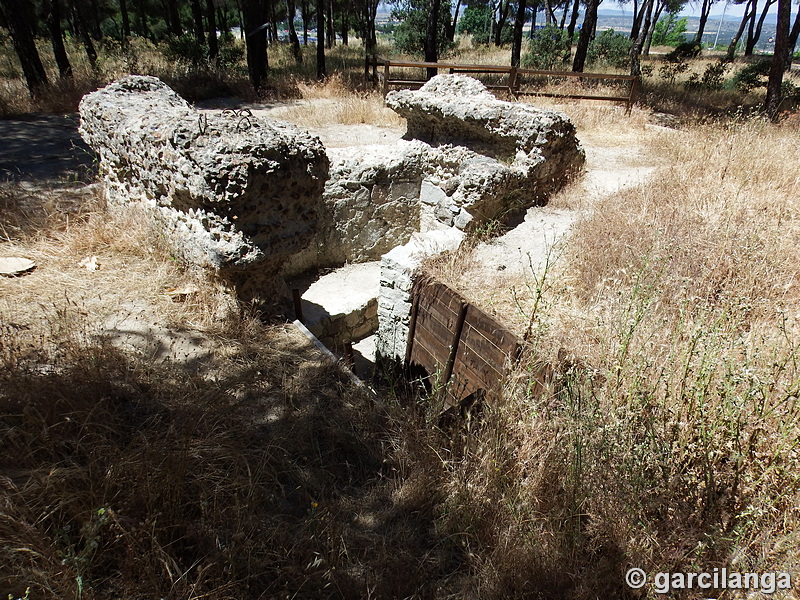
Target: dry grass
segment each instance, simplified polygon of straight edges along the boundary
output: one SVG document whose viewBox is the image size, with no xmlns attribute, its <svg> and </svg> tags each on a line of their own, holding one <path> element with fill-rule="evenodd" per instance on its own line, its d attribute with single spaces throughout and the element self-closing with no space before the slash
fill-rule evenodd
<svg viewBox="0 0 800 600">
<path fill-rule="evenodd" d="M 17 325 L 39 331 L 38 323 L 58 307 L 75 306 L 88 315 L 87 325 L 94 331 L 126 305 L 134 311 L 137 300 L 154 308 L 154 318 L 162 325 L 181 327 L 189 326 L 210 329 L 232 311 L 232 305 L 225 292 L 218 284 L 173 259 L 165 243 L 135 207 L 107 213 L 97 187 L 65 189 L 41 187 L 26 191 L 22 186 L 6 186 L 0 193 L 3 208 L 0 230 L 3 234 L 3 254 L 25 256 L 37 263 L 37 267 L 29 276 L 0 279 L 0 303 Z M 176 300 L 168 292 L 174 288 L 191 288 L 193 292 Z M 80 265 L 82 259 L 96 257 L 99 269 L 91 271 Z"/>
<path fill-rule="evenodd" d="M 722 124 L 701 125 L 653 137 L 650 148 L 667 161 L 651 182 L 596 201 L 546 276 L 536 281 L 500 280 L 471 287 L 473 300 L 500 286 L 517 301 L 486 305 L 522 325 L 533 323 L 530 355 L 509 385 L 505 404 L 490 411 L 485 430 L 469 442 L 471 459 L 455 463 L 446 504 L 470 526 L 467 541 L 488 597 L 519 593 L 531 580 L 513 576 L 528 557 L 533 570 L 555 557 L 580 577 L 569 578 L 570 597 L 625 595 L 624 572 L 633 565 L 648 572 L 732 570 L 798 572 L 797 503 L 800 496 L 800 411 L 798 407 L 800 334 L 797 201 L 798 193 L 797 135 L 793 124 L 773 125 L 756 118 Z M 438 264 L 463 286 L 468 283 L 469 255 Z M 545 394 L 532 396 L 531 379 L 544 362 L 552 365 Z M 644 597 L 657 597 L 652 588 L 645 588 Z M 691 593 L 673 592 L 672 597 L 693 597 Z"/>
<path fill-rule="evenodd" d="M 428 434 L 392 396 L 378 406 L 373 397 L 354 387 L 340 369 L 327 363 L 306 339 L 290 328 L 269 325 L 233 310 L 224 319 L 212 313 L 221 291 L 174 262 L 137 213 L 107 214 L 99 197 L 73 196 L 57 189 L 26 196 L 24 190 L 3 190 L 1 254 L 32 257 L 39 265 L 30 275 L 0 281 L 0 589 L 14 597 L 49 598 L 185 598 L 280 597 L 347 598 L 429 596 L 458 564 L 449 541 L 435 535 L 434 519 L 437 494 L 431 493 L 432 477 L 406 468 L 412 436 L 425 448 Z M 104 328 L 107 316 L 126 316 L 130 302 L 143 309 L 145 322 L 203 339 L 212 356 L 198 368 L 188 368 L 180 356 L 145 356 L 118 344 L 119 335 Z M 166 294 L 167 287 L 189 284 L 196 288 L 179 303 Z M 101 267 L 92 273 L 78 266 L 79 259 L 96 254 Z"/>
<path fill-rule="evenodd" d="M 369 124 L 391 127 L 401 127 L 405 122 L 395 112 L 385 106 L 383 98 L 378 92 L 372 91 L 361 92 L 353 91 L 346 86 L 342 78 L 338 76 L 332 76 L 322 83 L 299 83 L 298 88 L 303 100 L 291 104 L 279 112 L 280 117 L 301 126 L 310 127 L 322 127 L 330 125 L 346 125 Z"/>
<path fill-rule="evenodd" d="M 369 532 L 347 531 L 352 497 L 368 493 L 379 483 L 380 447 L 377 437 L 381 424 L 366 398 L 348 387 L 340 371 L 325 365 L 305 339 L 278 328 L 269 329 L 253 324 L 250 336 L 237 336 L 236 343 L 251 341 L 227 361 L 224 373 L 212 380 L 193 376 L 174 365 L 138 360 L 102 343 L 63 342 L 57 351 L 14 346 L 15 331 L 4 324 L 1 338 L 4 355 L 25 359 L 5 362 L 0 384 L 2 445 L 0 507 L 0 587 L 18 597 L 31 587 L 31 597 L 228 598 L 251 594 L 270 597 L 287 590 L 323 597 L 357 597 L 367 582 L 363 547 L 378 550 Z"/>
</svg>

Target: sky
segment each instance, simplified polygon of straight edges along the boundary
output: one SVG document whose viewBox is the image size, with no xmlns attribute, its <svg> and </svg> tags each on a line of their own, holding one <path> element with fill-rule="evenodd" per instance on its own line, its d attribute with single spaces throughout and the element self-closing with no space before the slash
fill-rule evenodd
<svg viewBox="0 0 800 600">
<path fill-rule="evenodd" d="M 740 20 L 744 13 L 746 3 L 739 4 L 727 3 L 727 10 L 725 10 L 726 3 L 722 0 L 714 4 L 711 10 L 709 20 L 718 19 L 722 16 L 724 10 L 726 20 L 737 16 Z M 690 2 L 680 14 L 684 16 L 692 16 L 699 17 L 701 2 Z M 777 1 L 770 9 L 768 14 L 777 14 Z M 759 3 L 762 7 L 764 3 Z M 761 8 L 759 7 L 759 15 Z"/>
<path fill-rule="evenodd" d="M 724 0 L 719 0 L 712 5 L 709 20 L 718 20 L 722 16 L 724 10 L 725 20 L 740 20 L 744 13 L 746 3 L 738 4 L 731 2 L 726 3 Z M 620 3 L 607 1 L 602 4 L 600 10 L 608 10 L 621 11 L 632 14 L 632 3 L 629 2 L 624 4 Z M 687 3 L 680 16 L 699 17 L 702 2 L 699 0 Z M 769 10 L 768 15 L 777 15 L 777 1 Z M 792 10 L 793 16 L 796 10 L 793 6 Z M 763 1 L 758 2 L 763 7 Z M 759 6 L 759 15 L 761 9 Z"/>
</svg>

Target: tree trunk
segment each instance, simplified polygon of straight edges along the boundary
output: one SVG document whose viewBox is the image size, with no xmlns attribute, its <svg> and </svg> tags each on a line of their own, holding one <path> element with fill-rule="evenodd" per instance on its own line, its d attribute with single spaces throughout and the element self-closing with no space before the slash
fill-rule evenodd
<svg viewBox="0 0 800 600">
<path fill-rule="evenodd" d="M 316 51 L 317 65 L 317 78 L 320 80 L 326 79 L 327 75 L 325 60 L 325 4 L 324 0 L 316 0 L 317 24 L 317 46 Z"/>
<path fill-rule="evenodd" d="M 547 26 L 552 24 L 552 11 L 550 6 L 551 0 L 544 0 L 545 21 L 545 25 Z"/>
<path fill-rule="evenodd" d="M 342 44 L 348 47 L 349 43 L 349 13 L 350 7 L 346 2 L 342 9 L 341 17 L 342 29 L 341 28 L 342 34 Z"/>
<path fill-rule="evenodd" d="M 518 0 L 518 4 L 514 24 L 511 59 L 511 65 L 517 67 L 521 66 L 520 65 L 522 40 L 523 36 L 523 28 L 525 20 L 526 4 L 526 0 Z"/>
<path fill-rule="evenodd" d="M 79 38 L 80 37 L 83 44 L 92 69 L 96 68 L 97 58 L 97 53 L 93 42 L 84 24 L 85 22 L 79 6 L 74 0 L 69 0 L 72 16 L 73 26 Z"/>
<path fill-rule="evenodd" d="M 569 24 L 567 30 L 568 36 L 570 43 L 569 49 L 571 54 L 572 41 L 577 23 L 577 21 L 579 14 L 580 0 L 574 0 L 572 11 Z"/>
<path fill-rule="evenodd" d="M 311 17 L 311 12 L 309 4 L 310 0 L 301 0 L 301 17 L 303 24 L 303 45 L 308 47 L 308 36 L 309 24 Z"/>
<path fill-rule="evenodd" d="M 329 50 L 335 46 L 335 30 L 333 12 L 333 0 L 328 0 L 326 15 L 326 46 Z"/>
<path fill-rule="evenodd" d="M 34 20 L 30 10 L 31 6 L 22 0 L 0 0 L 0 6 L 11 36 L 14 47 L 20 61 L 30 95 L 35 96 L 41 88 L 48 83 L 47 76 L 37 49 L 31 24 Z"/>
<path fill-rule="evenodd" d="M 781 90 L 789 40 L 789 25 L 791 18 L 791 0 L 778 0 L 778 20 L 776 30 L 775 47 L 767 87 L 767 93 L 765 103 L 765 111 L 772 120 L 777 120 L 781 101 Z"/>
<path fill-rule="evenodd" d="M 59 70 L 60 78 L 68 78 L 72 77 L 72 67 L 65 49 L 63 38 L 63 33 L 61 27 L 61 17 L 60 0 L 50 0 L 49 5 L 49 12 L 47 20 L 48 27 L 51 37 L 54 56 Z"/>
<path fill-rule="evenodd" d="M 276 0 L 267 0 L 269 9 L 270 36 L 271 42 L 279 42 L 278 33 L 278 29 L 276 15 L 275 10 Z"/>
<path fill-rule="evenodd" d="M 244 17 L 244 11 L 242 3 L 242 0 L 236 0 L 237 8 L 237 16 L 239 24 L 240 38 L 244 42 L 246 39 L 246 33 Z"/>
<path fill-rule="evenodd" d="M 375 54 L 377 47 L 377 40 L 376 23 L 377 11 L 379 3 L 379 0 L 368 0 L 367 7 L 368 20 L 367 18 L 368 35 L 367 52 L 371 54 Z"/>
<path fill-rule="evenodd" d="M 302 64 L 302 53 L 298 37 L 295 28 L 294 21 L 296 14 L 296 10 L 294 0 L 287 0 L 287 6 L 288 16 L 287 18 L 289 35 L 293 58 L 297 64 Z"/>
<path fill-rule="evenodd" d="M 533 39 L 536 27 L 536 23 L 538 8 L 538 4 L 535 0 L 532 7 L 532 12 L 531 27 L 529 33 L 529 39 Z M 579 2 L 581 0 L 575 0 Z"/>
<path fill-rule="evenodd" d="M 763 25 L 769 9 L 777 0 L 767 0 L 758 21 L 754 34 L 753 32 L 752 40 L 748 38 L 748 46 L 751 56 L 762 33 Z"/>
<path fill-rule="evenodd" d="M 178 8 L 178 4 L 173 0 L 166 0 L 168 20 L 169 22 L 170 32 L 175 36 L 181 36 L 184 32 Z"/>
<path fill-rule="evenodd" d="M 634 0 L 633 11 L 633 20 L 629 38 L 634 41 L 638 38 L 645 10 L 645 4 L 639 5 L 638 0 Z"/>
<path fill-rule="evenodd" d="M 267 78 L 268 72 L 268 60 L 266 34 L 266 14 L 262 0 L 243 0 L 242 8 L 246 43 L 248 71 L 250 80 L 255 90 L 259 90 Z"/>
<path fill-rule="evenodd" d="M 568 10 L 569 0 L 566 0 L 562 11 L 561 22 L 560 20 L 559 28 L 562 32 L 564 30 L 566 23 L 566 18 Z"/>
<path fill-rule="evenodd" d="M 747 25 L 750 20 L 756 4 L 757 0 L 748 0 L 743 17 L 738 30 L 734 37 L 732 39 L 728 47 L 726 54 L 725 61 L 730 63 L 734 58 L 736 48 Z"/>
<path fill-rule="evenodd" d="M 642 52 L 642 56 L 649 56 L 650 49 L 655 28 L 658 21 L 665 6 L 664 2 L 659 0 L 655 15 L 650 19 L 650 23 L 646 33 L 644 45 Z"/>
<path fill-rule="evenodd" d="M 219 53 L 219 49 L 217 37 L 217 29 L 215 9 L 214 4 L 214 0 L 206 0 L 206 13 L 208 28 L 208 39 L 209 57 L 215 60 Z"/>
<path fill-rule="evenodd" d="M 191 0 L 190 2 L 194 29 L 194 33 L 198 47 L 204 45 L 205 41 L 203 18 L 202 9 L 201 10 L 200 0 Z M 142 0 L 139 2 L 143 4 Z"/>
<path fill-rule="evenodd" d="M 225 34 L 230 33 L 230 27 L 229 16 L 227 12 L 223 6 L 219 6 L 217 9 L 217 20 L 219 31 Z"/>
<path fill-rule="evenodd" d="M 425 62 L 438 62 L 438 50 L 437 46 L 438 38 L 438 27 L 439 13 L 441 5 L 441 0 L 431 0 L 430 10 L 428 16 L 424 49 L 425 55 Z M 427 68 L 427 80 L 437 75 L 438 71 L 434 66 Z"/>
<path fill-rule="evenodd" d="M 137 0 L 137 15 L 136 24 L 137 34 L 141 37 L 150 38 L 151 34 L 148 23 L 147 14 L 147 9 L 145 0 Z"/>
<path fill-rule="evenodd" d="M 510 0 L 500 1 L 497 26 L 494 32 L 494 46 L 500 46 L 502 42 L 502 32 L 504 27 L 505 27 L 510 9 Z"/>
<path fill-rule="evenodd" d="M 450 42 L 454 42 L 455 38 L 456 31 L 458 18 L 462 0 L 457 0 L 455 9 L 455 13 L 448 29 L 448 38 Z"/>
<path fill-rule="evenodd" d="M 702 39 L 707 21 L 709 16 L 713 0 L 703 0 L 701 7 L 701 11 L 699 25 L 697 34 L 695 39 L 696 43 L 702 45 Z"/>
<path fill-rule="evenodd" d="M 750 17 L 745 45 L 744 55 L 749 57 L 752 53 L 753 46 L 749 43 L 754 36 L 756 18 L 757 0 L 754 0 L 754 9 Z"/>
<path fill-rule="evenodd" d="M 130 21 L 127 5 L 127 0 L 120 0 L 119 4 L 120 6 L 120 11 L 121 15 L 122 25 L 123 43 L 131 36 Z"/>
<path fill-rule="evenodd" d="M 96 0 L 90 0 L 91 10 L 91 19 L 89 19 L 90 28 L 89 29 L 92 36 L 95 41 L 99 41 L 103 38 L 100 26 L 100 15 L 98 6 Z"/>
<path fill-rule="evenodd" d="M 650 26 L 653 8 L 654 0 L 645 0 L 643 7 L 645 13 L 644 18 L 637 37 L 632 46 L 630 52 L 630 66 L 631 64 L 630 74 L 637 77 L 641 75 L 640 57 L 647 32 Z"/>
<path fill-rule="evenodd" d="M 576 72 L 583 72 L 588 48 L 590 42 L 597 23 L 597 13 L 600 0 L 589 0 L 581 29 L 581 33 L 579 39 L 576 49 L 572 70 Z"/>
</svg>

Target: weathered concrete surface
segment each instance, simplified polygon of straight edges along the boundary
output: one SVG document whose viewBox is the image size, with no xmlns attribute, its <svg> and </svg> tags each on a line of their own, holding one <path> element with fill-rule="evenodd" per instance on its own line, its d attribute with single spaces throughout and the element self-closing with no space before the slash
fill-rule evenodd
<svg viewBox="0 0 800 600">
<path fill-rule="evenodd" d="M 519 152 L 527 154 L 534 152 L 546 157 L 564 153 L 569 155 L 558 157 L 565 168 L 574 162 L 582 165 L 582 155 L 575 137 L 575 128 L 567 116 L 561 112 L 537 108 L 526 103 L 508 102 L 497 99 L 479 81 L 465 75 L 448 74 L 434 77 L 418 90 L 398 90 L 390 92 L 386 99 L 387 105 L 408 120 L 407 137 L 421 140 L 433 145 L 445 143 L 466 146 L 484 154 L 516 159 Z"/>
<path fill-rule="evenodd" d="M 329 347 L 333 347 L 349 342 L 356 342 L 376 331 L 378 326 L 377 307 L 381 269 L 380 262 L 375 261 L 348 265 L 322 276 L 306 285 L 301 297 L 301 302 L 305 325 L 313 334 Z"/>
<path fill-rule="evenodd" d="M 450 163 L 457 159 L 458 148 L 468 149 L 473 156 L 460 158 L 458 170 L 461 179 L 458 191 L 453 193 L 454 203 L 481 221 L 506 215 L 517 215 L 532 206 L 542 203 L 547 196 L 561 187 L 579 172 L 586 159 L 576 137 L 574 125 L 564 113 L 536 108 L 528 104 L 507 102 L 496 99 L 480 82 L 464 75 L 453 74 L 434 77 L 417 91 L 407 90 L 392 91 L 387 96 L 387 105 L 408 120 L 406 139 L 418 139 L 436 147 L 443 153 L 442 160 Z"/>
<path fill-rule="evenodd" d="M 429 145 L 416 141 L 401 141 L 393 145 L 372 145 L 327 150 L 331 161 L 329 179 L 324 188 L 320 230 L 310 246 L 291 258 L 284 269 L 286 275 L 294 275 L 313 268 L 337 267 L 344 264 L 379 260 L 382 255 L 396 246 L 407 242 L 420 225 L 419 197 L 421 184 L 426 168 Z"/>
<path fill-rule="evenodd" d="M 292 125 L 229 111 L 214 115 L 198 113 L 159 79 L 132 75 L 84 97 L 80 105 L 82 136 L 100 156 L 107 196 L 111 203 L 143 201 L 151 208 L 174 252 L 190 263 L 213 269 L 232 285 L 242 299 L 265 305 L 281 303 L 285 288 L 278 272 L 286 259 L 309 244 L 317 232 L 322 206 L 322 189 L 328 173 L 328 160 L 320 140 Z"/>
<path fill-rule="evenodd" d="M 404 360 L 408 337 L 411 308 L 411 290 L 415 275 L 425 258 L 444 252 L 457 249 L 463 240 L 465 233 L 455 228 L 416 234 L 406 245 L 397 247 L 383 256 L 381 262 L 380 292 L 378 298 L 378 336 L 376 342 L 376 356 L 391 362 Z"/>
</svg>

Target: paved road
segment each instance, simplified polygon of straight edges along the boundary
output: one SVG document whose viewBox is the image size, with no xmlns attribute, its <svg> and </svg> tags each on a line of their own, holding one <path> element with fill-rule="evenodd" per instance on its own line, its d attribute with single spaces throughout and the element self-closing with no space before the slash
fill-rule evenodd
<svg viewBox="0 0 800 600">
<path fill-rule="evenodd" d="M 82 140 L 77 130 L 78 124 L 78 115 L 37 115 L 5 120 L 0 120 L 0 181 L 85 181 L 93 178 L 97 171 L 95 155 Z"/>
</svg>

